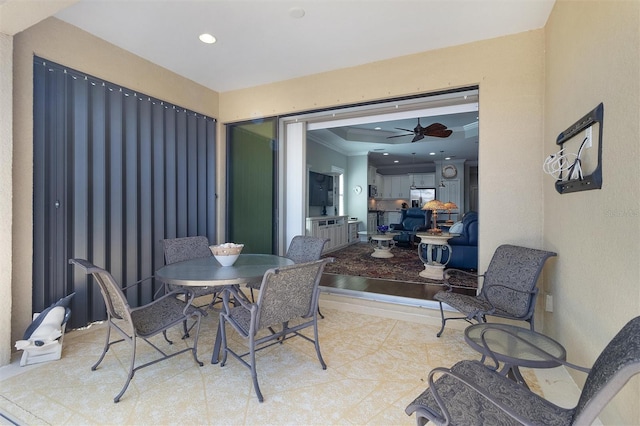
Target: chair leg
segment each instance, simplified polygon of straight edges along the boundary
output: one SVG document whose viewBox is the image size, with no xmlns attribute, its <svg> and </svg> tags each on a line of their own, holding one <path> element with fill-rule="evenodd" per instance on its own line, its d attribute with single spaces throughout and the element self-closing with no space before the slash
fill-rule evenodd
<svg viewBox="0 0 640 426">
<path fill-rule="evenodd" d="M 318 332 L 317 322 L 317 318 L 316 318 L 313 325 L 314 331 L 314 343 L 317 356 L 323 370 L 326 370 L 327 366 L 321 354 L 320 350 Z"/>
<path fill-rule="evenodd" d="M 196 316 L 197 317 L 195 325 L 196 325 L 196 333 L 192 349 L 192 354 L 195 361 L 198 365 L 202 367 L 203 366 L 203 362 L 199 361 L 197 357 L 197 347 L 199 336 L 201 321 L 201 314 L 197 313 Z"/>
<path fill-rule="evenodd" d="M 108 321 L 108 326 L 106 336 L 105 343 L 102 354 L 101 355 L 98 360 L 91 368 L 92 371 L 95 371 L 104 358 L 106 354 L 110 347 L 110 343 L 109 343 L 111 331 L 111 329 L 110 318 Z"/>
<path fill-rule="evenodd" d="M 255 392 L 258 398 L 259 402 L 263 402 L 264 398 L 259 387 L 257 376 L 256 366 L 255 351 L 255 343 L 252 335 L 250 338 L 250 358 L 251 374 Z"/>
<path fill-rule="evenodd" d="M 321 318 L 323 319 L 325 318 L 323 314 L 321 312 L 319 306 L 317 310 L 317 311 Z"/>
<path fill-rule="evenodd" d="M 132 351 L 129 371 L 126 382 L 120 392 L 115 396 L 114 401 L 116 403 L 118 403 L 120 399 L 127 389 L 129 384 L 133 377 L 135 371 L 134 368 L 135 364 L 136 344 L 136 338 L 134 335 L 131 339 Z"/>
<path fill-rule="evenodd" d="M 182 339 L 185 339 L 190 337 L 189 332 L 190 328 L 187 325 L 187 320 L 184 320 L 183 323 L 183 335 Z"/>
<path fill-rule="evenodd" d="M 443 310 L 442 302 L 439 302 L 440 311 L 441 315 L 441 319 L 442 323 L 440 331 L 437 333 L 437 337 L 440 337 L 442 334 L 444 330 L 446 322 L 447 319 L 445 318 Z"/>
<path fill-rule="evenodd" d="M 220 336 L 220 343 L 221 341 L 220 349 L 222 352 L 220 363 L 221 368 L 225 365 L 227 357 L 227 346 L 226 333 L 225 320 L 222 314 L 220 314 L 220 318 L 219 323 L 218 332 Z M 215 347 L 214 352 L 211 363 L 216 363 L 214 362 L 215 354 Z M 216 362 L 219 360 L 215 360 Z"/>
</svg>

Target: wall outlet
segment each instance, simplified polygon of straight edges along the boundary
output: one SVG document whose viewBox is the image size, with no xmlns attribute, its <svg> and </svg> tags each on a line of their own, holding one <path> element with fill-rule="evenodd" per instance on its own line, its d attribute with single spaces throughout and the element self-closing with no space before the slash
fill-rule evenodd
<svg viewBox="0 0 640 426">
<path fill-rule="evenodd" d="M 591 126 L 586 129 L 586 133 L 585 135 L 586 141 L 584 147 L 587 148 L 591 148 L 592 146 L 592 140 L 593 126 Z"/>
<path fill-rule="evenodd" d="M 553 297 L 551 294 L 547 294 L 545 300 L 545 311 L 549 312 L 553 312 Z"/>
</svg>

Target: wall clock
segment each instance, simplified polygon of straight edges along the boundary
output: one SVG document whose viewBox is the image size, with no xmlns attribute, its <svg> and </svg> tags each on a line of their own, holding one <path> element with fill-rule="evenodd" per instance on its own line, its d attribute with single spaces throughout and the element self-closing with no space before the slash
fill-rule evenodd
<svg viewBox="0 0 640 426">
<path fill-rule="evenodd" d="M 442 167 L 442 176 L 445 178 L 454 178 L 457 174 L 457 170 L 455 166 L 453 165 L 447 165 Z"/>
<path fill-rule="evenodd" d="M 358 195 L 359 194 L 362 192 L 362 187 L 359 185 L 358 185 L 353 188 L 354 193 Z"/>
</svg>

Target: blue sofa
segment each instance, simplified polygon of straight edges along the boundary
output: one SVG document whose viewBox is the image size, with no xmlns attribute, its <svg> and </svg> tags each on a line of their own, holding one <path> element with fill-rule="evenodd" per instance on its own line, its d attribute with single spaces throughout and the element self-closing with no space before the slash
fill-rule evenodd
<svg viewBox="0 0 640 426">
<path fill-rule="evenodd" d="M 462 221 L 463 229 L 460 235 L 450 238 L 448 242 L 452 249 L 452 253 L 443 254 L 443 261 L 449 260 L 446 266 L 448 268 L 453 268 L 471 270 L 477 270 L 478 266 L 478 216 L 477 212 L 470 211 L 465 214 Z M 423 257 L 426 258 L 427 254 L 426 245 L 423 248 Z"/>
<path fill-rule="evenodd" d="M 416 233 L 425 232 L 430 227 L 431 215 L 431 210 L 422 210 L 419 208 L 410 208 L 408 209 L 403 209 L 402 211 L 401 223 L 395 224 L 390 224 L 390 231 L 399 234 L 392 237 L 397 244 L 410 245 L 419 242 L 415 237 Z"/>
</svg>

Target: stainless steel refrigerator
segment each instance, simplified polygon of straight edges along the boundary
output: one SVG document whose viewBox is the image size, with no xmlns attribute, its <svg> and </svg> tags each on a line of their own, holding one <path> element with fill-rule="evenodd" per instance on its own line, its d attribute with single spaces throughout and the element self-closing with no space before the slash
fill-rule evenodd
<svg viewBox="0 0 640 426">
<path fill-rule="evenodd" d="M 436 188 L 417 188 L 415 189 L 411 189 L 410 192 L 411 208 L 416 207 L 420 208 L 427 202 L 436 198 Z"/>
</svg>

